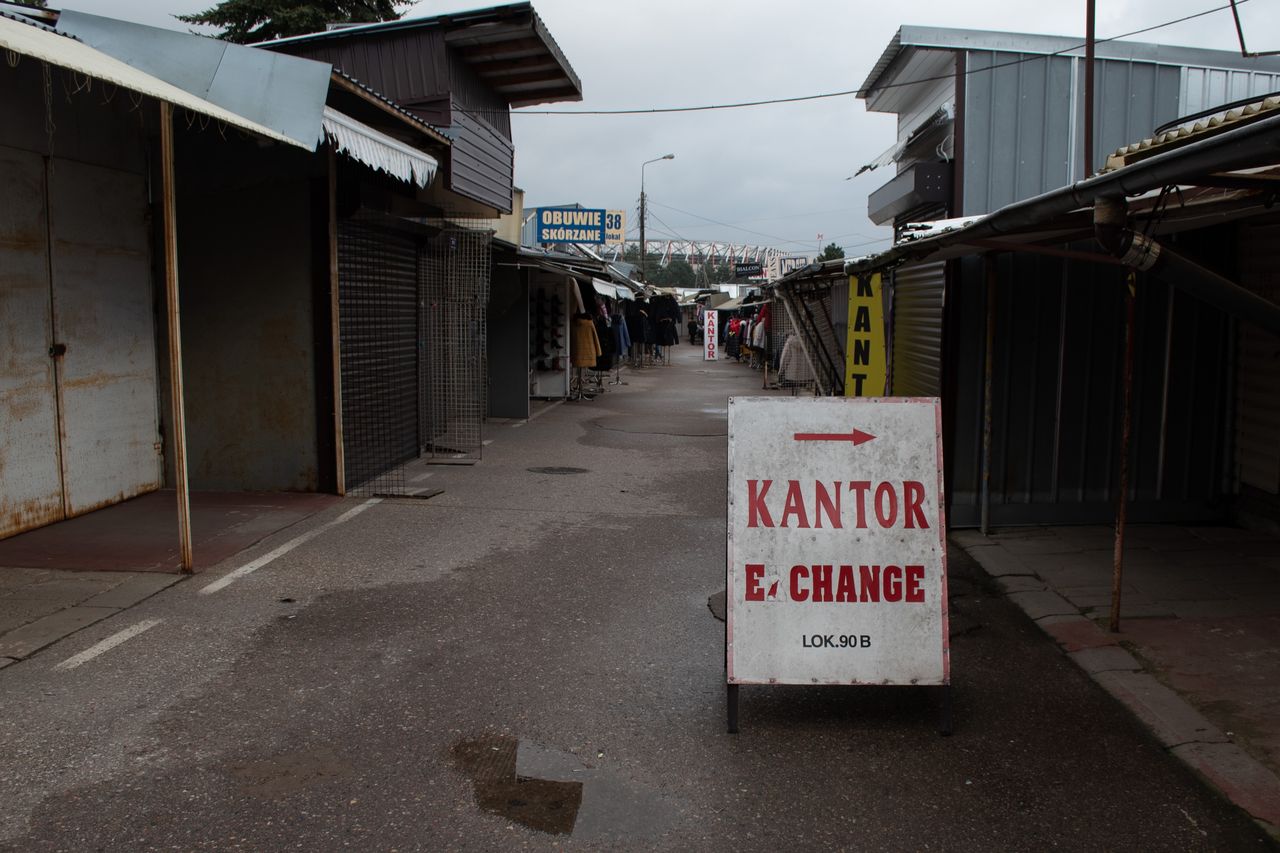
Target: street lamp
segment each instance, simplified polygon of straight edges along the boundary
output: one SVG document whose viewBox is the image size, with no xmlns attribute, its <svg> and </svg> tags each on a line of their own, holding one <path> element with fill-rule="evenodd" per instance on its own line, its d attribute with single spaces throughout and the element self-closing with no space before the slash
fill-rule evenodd
<svg viewBox="0 0 1280 853">
<path fill-rule="evenodd" d="M 640 221 L 640 265 L 641 281 L 647 285 L 647 278 L 645 266 L 646 253 L 646 238 L 645 234 L 646 224 L 646 197 L 644 187 L 644 169 L 648 164 L 665 160 L 673 160 L 675 155 L 671 153 L 642 163 L 641 172 Z"/>
</svg>

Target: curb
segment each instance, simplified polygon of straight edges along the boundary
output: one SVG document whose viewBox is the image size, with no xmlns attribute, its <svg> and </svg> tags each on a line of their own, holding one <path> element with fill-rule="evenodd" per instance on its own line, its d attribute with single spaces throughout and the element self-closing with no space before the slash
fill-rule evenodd
<svg viewBox="0 0 1280 853">
<path fill-rule="evenodd" d="M 1052 590 L 1019 555 L 971 530 L 953 540 L 994 579 L 1007 598 L 1023 610 L 1062 652 L 1149 728 L 1165 749 L 1192 769 L 1200 778 L 1249 815 L 1274 838 L 1280 838 L 1280 780 L 1274 772 L 1241 749 L 1184 698 L 1157 680 L 1139 661 L 1120 646 L 1120 637 L 1109 633 Z"/>
</svg>

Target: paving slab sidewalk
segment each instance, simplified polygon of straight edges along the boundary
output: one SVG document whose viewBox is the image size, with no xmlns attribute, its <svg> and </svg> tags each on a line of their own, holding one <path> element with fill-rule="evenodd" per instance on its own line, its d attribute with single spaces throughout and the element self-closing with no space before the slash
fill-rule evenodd
<svg viewBox="0 0 1280 853">
<path fill-rule="evenodd" d="M 16 663 L 67 636 L 132 606 L 184 579 L 183 575 L 146 572 L 85 572 L 21 568 L 0 568 L 0 669 Z"/>
<path fill-rule="evenodd" d="M 1280 571 L 1270 562 L 1280 550 L 1280 540 L 1233 528 L 1194 528 L 1148 525 L 1132 527 L 1127 537 L 1119 634 L 1107 631 L 1111 595 L 1112 553 L 1106 543 L 1107 527 L 1028 528 L 984 534 L 958 530 L 951 535 L 994 579 L 998 587 L 1049 635 L 1072 660 L 1145 723 L 1164 746 L 1276 836 L 1280 837 L 1280 632 Z"/>
</svg>

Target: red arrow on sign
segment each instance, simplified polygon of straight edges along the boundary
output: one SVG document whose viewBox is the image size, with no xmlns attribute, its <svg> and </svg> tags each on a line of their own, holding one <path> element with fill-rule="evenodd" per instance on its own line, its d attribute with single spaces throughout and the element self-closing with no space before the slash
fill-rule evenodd
<svg viewBox="0 0 1280 853">
<path fill-rule="evenodd" d="M 875 436 L 855 428 L 849 433 L 824 434 L 820 433 L 794 433 L 794 440 L 799 441 L 844 441 L 851 442 L 855 447 L 877 438 Z"/>
</svg>

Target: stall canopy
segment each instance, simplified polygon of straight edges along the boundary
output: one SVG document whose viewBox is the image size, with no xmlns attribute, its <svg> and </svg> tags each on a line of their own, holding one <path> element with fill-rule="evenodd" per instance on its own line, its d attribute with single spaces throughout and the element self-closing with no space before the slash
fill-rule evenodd
<svg viewBox="0 0 1280 853">
<path fill-rule="evenodd" d="M 0 49 L 74 71 L 209 117 L 254 134 L 311 151 L 315 150 L 315 140 L 296 139 L 282 132 L 252 120 L 140 70 L 72 38 L 42 26 L 0 15 Z"/>
<path fill-rule="evenodd" d="M 335 150 L 370 167 L 403 181 L 425 187 L 431 183 L 438 169 L 438 160 L 330 107 L 325 107 L 323 117 L 323 134 L 333 143 Z"/>
</svg>

